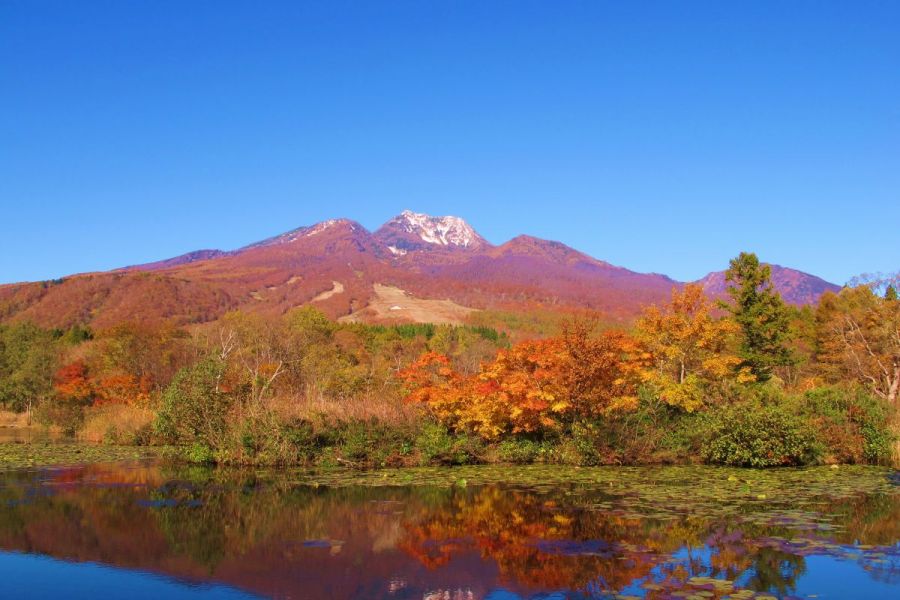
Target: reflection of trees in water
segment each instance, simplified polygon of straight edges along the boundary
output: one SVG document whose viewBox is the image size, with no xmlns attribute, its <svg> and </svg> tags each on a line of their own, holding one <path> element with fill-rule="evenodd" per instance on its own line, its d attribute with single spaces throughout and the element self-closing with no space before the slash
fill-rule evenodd
<svg viewBox="0 0 900 600">
<path fill-rule="evenodd" d="M 457 492 L 446 505 L 410 527 L 402 548 L 432 569 L 448 565 L 453 557 L 476 549 L 483 558 L 495 561 L 506 584 L 535 589 L 581 589 L 592 595 L 618 591 L 652 574 L 669 589 L 682 586 L 693 577 L 709 577 L 740 582 L 746 588 L 785 595 L 795 590 L 797 581 L 807 570 L 804 553 L 795 553 L 772 544 L 771 539 L 793 539 L 807 523 L 775 522 L 770 524 L 689 517 L 674 519 L 637 518 L 615 512 L 595 512 L 584 509 L 591 504 L 581 497 L 564 497 L 559 503 L 545 495 L 490 487 Z M 837 543 L 852 544 L 859 540 L 870 539 L 892 544 L 900 537 L 897 523 L 900 516 L 900 498 L 893 496 L 872 496 L 837 503 L 829 508 L 847 525 L 840 531 L 831 535 Z M 885 573 L 898 573 L 888 561 L 868 570 L 880 579 L 888 580 Z M 834 549 L 830 555 L 844 558 L 847 553 Z M 558 544 L 538 543 L 534 540 L 560 540 Z M 829 553 L 829 549 L 820 545 L 816 551 Z"/>
<path fill-rule="evenodd" d="M 759 543 L 761 537 L 781 534 L 791 536 L 791 531 L 783 527 L 775 528 L 756 525 L 741 524 L 739 525 L 720 525 L 706 538 L 705 543 L 711 551 L 708 565 L 701 565 L 691 574 L 697 574 L 707 567 L 710 576 L 719 577 L 733 581 L 741 580 L 746 587 L 755 590 L 775 592 L 782 596 L 794 590 L 798 579 L 806 572 L 806 565 L 803 556 L 779 550 Z"/>
<path fill-rule="evenodd" d="M 900 537 L 900 496 L 874 495 L 822 505 L 843 528 L 833 532 L 801 531 L 795 522 L 708 518 L 699 513 L 648 516 L 596 506 L 610 499 L 573 488 L 550 494 L 496 486 L 444 487 L 317 487 L 291 485 L 287 477 L 204 470 L 117 469 L 90 467 L 53 472 L 50 481 L 35 485 L 34 474 L 6 474 L 0 492 L 0 547 L 157 571 L 193 579 L 224 578 L 241 586 L 248 571 L 288 579 L 298 569 L 320 569 L 310 574 L 325 581 L 352 568 L 360 586 L 373 590 L 399 572 L 420 568 L 423 582 L 451 573 L 463 584 L 501 585 L 520 591 L 578 589 L 589 595 L 600 595 L 652 579 L 665 590 L 677 588 L 695 576 L 740 581 L 746 588 L 789 594 L 806 569 L 805 554 L 828 552 L 846 558 L 846 544 L 894 545 Z M 876 547 L 861 556 L 859 563 L 879 580 L 897 583 L 898 557 Z M 820 541 L 808 552 L 790 542 L 799 536 Z M 273 590 L 254 580 L 245 585 L 269 594 Z M 470 569 L 473 557 L 481 570 Z"/>
<path fill-rule="evenodd" d="M 433 569 L 446 565 L 454 556 L 474 550 L 497 564 L 504 584 L 516 587 L 543 589 L 578 589 L 597 584 L 609 589 L 619 589 L 637 578 L 646 576 L 660 558 L 654 547 L 659 545 L 659 541 L 632 533 L 642 525 L 636 520 L 580 512 L 570 505 L 558 503 L 545 495 L 488 487 L 471 490 L 457 490 L 444 505 L 419 522 L 410 524 L 401 548 Z M 547 541 L 568 542 L 553 544 Z M 639 548 L 634 542 L 645 544 Z"/>
<path fill-rule="evenodd" d="M 160 508 L 171 508 L 171 510 L 157 510 L 153 512 L 161 532 L 165 537 L 173 554 L 187 557 L 197 564 L 203 567 L 211 574 L 225 555 L 227 546 L 226 529 L 230 524 L 222 519 L 230 518 L 222 494 L 205 494 L 200 487 L 188 484 L 168 483 L 150 493 L 150 501 L 158 504 Z"/>
<path fill-rule="evenodd" d="M 753 557 L 752 564 L 749 570 L 751 574 L 745 586 L 752 589 L 773 591 L 783 595 L 794 590 L 798 579 L 806 570 L 804 557 L 789 554 L 769 548 L 758 548 Z"/>
</svg>

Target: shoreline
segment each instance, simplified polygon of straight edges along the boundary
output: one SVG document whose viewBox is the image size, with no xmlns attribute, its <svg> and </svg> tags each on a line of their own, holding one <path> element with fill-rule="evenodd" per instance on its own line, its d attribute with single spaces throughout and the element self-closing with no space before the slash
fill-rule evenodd
<svg viewBox="0 0 900 600">
<path fill-rule="evenodd" d="M 34 468 L 61 468 L 118 462 L 166 459 L 185 466 L 202 466 L 213 468 L 255 469 L 264 471 L 272 469 L 305 470 L 359 474 L 381 472 L 414 472 L 418 470 L 460 470 L 483 467 L 519 469 L 524 468 L 558 467 L 572 470 L 607 468 L 632 468 L 703 467 L 727 469 L 750 472 L 761 472 L 797 469 L 837 469 L 866 467 L 898 472 L 894 467 L 883 465 L 849 464 L 820 464 L 800 466 L 748 467 L 713 465 L 694 462 L 679 462 L 604 464 L 588 466 L 560 463 L 534 462 L 525 464 L 491 461 L 457 465 L 408 465 L 363 467 L 344 463 L 334 466 L 261 464 L 251 465 L 196 463 L 180 458 L 172 446 L 111 445 L 87 442 L 76 439 L 47 439 L 39 441 L 0 440 L 0 471 Z"/>
</svg>

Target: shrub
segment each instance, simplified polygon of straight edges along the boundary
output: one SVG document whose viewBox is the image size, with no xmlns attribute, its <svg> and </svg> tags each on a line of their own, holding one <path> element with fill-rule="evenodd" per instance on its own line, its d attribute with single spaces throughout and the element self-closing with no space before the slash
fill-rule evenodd
<svg viewBox="0 0 900 600">
<path fill-rule="evenodd" d="M 207 445 L 199 442 L 195 442 L 188 447 L 184 452 L 184 458 L 189 462 L 196 464 L 211 464 L 215 462 L 215 455 L 212 449 Z"/>
<path fill-rule="evenodd" d="M 607 440 L 603 439 L 607 432 L 602 430 L 603 425 L 597 424 L 576 423 L 571 428 L 570 433 L 561 435 L 551 448 L 549 452 L 549 461 L 556 464 L 586 466 L 594 466 L 602 464 L 613 464 L 618 461 L 613 457 L 601 455 L 599 446 L 605 446 Z"/>
<path fill-rule="evenodd" d="M 34 411 L 34 420 L 41 425 L 60 428 L 65 435 L 74 435 L 84 422 L 84 407 L 79 402 L 45 400 L 38 404 Z"/>
<path fill-rule="evenodd" d="M 358 466 L 399 466 L 405 462 L 404 458 L 412 452 L 413 435 L 408 427 L 391 423 L 387 423 L 374 419 L 367 420 L 355 420 L 330 426 L 307 442 L 313 450 L 325 446 L 336 445 L 336 449 L 344 460 Z"/>
<path fill-rule="evenodd" d="M 229 413 L 215 445 L 208 444 L 213 450 L 215 462 L 223 464 L 256 465 L 294 465 L 309 462 L 318 439 L 312 435 L 312 430 L 309 424 L 286 425 L 278 415 L 270 410 L 259 408 L 237 419 L 236 413 Z"/>
<path fill-rule="evenodd" d="M 163 393 L 160 409 L 154 424 L 154 431 L 169 442 L 200 442 L 213 449 L 223 444 L 226 427 L 226 416 L 232 405 L 232 400 L 228 394 L 219 391 L 217 383 L 222 376 L 224 367 L 218 360 L 208 359 L 189 367 L 181 369 Z"/>
<path fill-rule="evenodd" d="M 864 443 L 863 456 L 867 462 L 874 464 L 882 464 L 886 465 L 891 464 L 893 448 L 896 437 L 887 427 L 877 427 L 871 424 L 864 424 L 862 428 Z"/>
<path fill-rule="evenodd" d="M 356 462 L 365 461 L 372 450 L 373 438 L 378 437 L 370 428 L 369 423 L 356 421 L 346 424 L 341 433 L 341 439 L 340 446 L 341 452 L 345 458 Z M 374 429 L 374 422 L 372 426 Z"/>
<path fill-rule="evenodd" d="M 678 413 L 673 415 L 666 421 L 658 425 L 662 429 L 655 455 L 656 462 L 667 463 L 673 463 L 696 462 L 701 454 L 701 449 L 707 438 L 704 434 L 710 429 L 711 412 L 697 412 L 695 413 Z"/>
<path fill-rule="evenodd" d="M 601 457 L 597 449 L 597 441 L 598 437 L 596 429 L 589 424 L 576 424 L 572 427 L 571 434 L 571 442 L 578 459 L 577 464 L 584 466 L 595 466 L 602 463 Z"/>
<path fill-rule="evenodd" d="M 525 438 L 511 438 L 501 442 L 497 448 L 497 457 L 500 461 L 515 464 L 531 464 L 547 453 L 547 449 L 546 444 Z"/>
<path fill-rule="evenodd" d="M 420 432 L 415 441 L 415 446 L 418 450 L 421 458 L 420 462 L 424 465 L 434 464 L 445 465 L 453 465 L 468 464 L 478 462 L 483 451 L 483 446 L 479 439 L 474 437 L 463 434 L 453 435 L 442 425 L 432 422 L 425 422 L 421 427 Z"/>
<path fill-rule="evenodd" d="M 801 409 L 819 433 L 831 460 L 844 463 L 886 463 L 890 461 L 893 436 L 889 428 L 888 417 L 883 403 L 860 387 L 846 387 L 835 386 L 815 389 L 804 393 Z"/>
<path fill-rule="evenodd" d="M 0 325 L 0 407 L 17 412 L 29 410 L 35 405 L 41 404 L 52 395 L 52 374 L 56 372 L 59 361 L 59 357 L 52 333 L 27 322 L 8 325 Z M 58 409 L 54 405 L 44 405 L 48 415 Z M 61 410 L 65 411 L 72 407 L 62 407 Z"/>
<path fill-rule="evenodd" d="M 802 419 L 790 414 L 782 406 L 744 403 L 726 409 L 712 418 L 710 438 L 702 448 L 702 456 L 708 463 L 748 467 L 766 467 L 800 465 L 814 463 L 819 457 L 821 449 L 813 431 Z"/>
<path fill-rule="evenodd" d="M 315 455 L 319 444 L 311 423 L 304 420 L 298 420 L 284 428 L 284 435 L 287 441 L 293 447 L 298 462 L 306 462 L 311 460 Z"/>
</svg>

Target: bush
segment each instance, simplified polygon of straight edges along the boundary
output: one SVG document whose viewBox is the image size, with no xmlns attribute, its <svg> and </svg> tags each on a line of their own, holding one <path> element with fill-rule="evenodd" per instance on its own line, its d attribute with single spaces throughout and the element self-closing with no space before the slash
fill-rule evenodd
<svg viewBox="0 0 900 600">
<path fill-rule="evenodd" d="M 84 422 L 84 408 L 79 402 L 44 400 L 38 404 L 34 411 L 34 420 L 39 424 L 52 427 L 59 427 L 65 435 L 74 435 L 81 427 Z"/>
<path fill-rule="evenodd" d="M 307 424 L 298 423 L 296 427 L 286 425 L 277 414 L 270 410 L 257 409 L 239 419 L 232 413 L 225 421 L 216 445 L 205 444 L 212 448 L 215 462 L 223 464 L 258 465 L 294 465 L 309 462 L 312 457 L 308 445 L 317 443 Z"/>
<path fill-rule="evenodd" d="M 571 443 L 577 457 L 577 464 L 584 466 L 595 466 L 603 463 L 597 448 L 598 433 L 595 428 L 587 424 L 576 424 L 572 427 L 571 436 Z"/>
<path fill-rule="evenodd" d="M 436 464 L 441 465 L 457 465 L 474 463 L 479 461 L 483 450 L 482 442 L 477 438 L 463 434 L 453 435 L 442 425 L 432 422 L 427 422 L 422 425 L 421 430 L 415 441 L 415 446 L 418 450 L 421 458 L 420 462 L 424 465 Z"/>
<path fill-rule="evenodd" d="M 340 447 L 342 455 L 347 459 L 354 462 L 361 462 L 366 461 L 373 449 L 375 438 L 379 437 L 373 429 L 376 427 L 374 423 L 370 424 L 358 421 L 349 423 L 344 426 L 340 436 Z"/>
<path fill-rule="evenodd" d="M 603 456 L 598 448 L 606 445 L 606 430 L 601 430 L 602 425 L 595 423 L 577 423 L 572 426 L 570 433 L 561 435 L 549 450 L 549 462 L 556 464 L 586 466 L 596 466 L 602 464 L 613 464 L 617 462 L 614 457 Z"/>
<path fill-rule="evenodd" d="M 895 441 L 895 435 L 885 426 L 881 427 L 877 427 L 871 424 L 863 424 L 862 431 L 865 442 L 864 441 L 863 457 L 868 462 L 874 464 L 890 465 L 892 460 L 893 445 Z"/>
<path fill-rule="evenodd" d="M 318 438 L 315 434 L 312 424 L 304 420 L 299 420 L 284 428 L 284 437 L 294 450 L 298 462 L 307 462 L 313 459 L 320 444 Z"/>
<path fill-rule="evenodd" d="M 545 456 L 548 452 L 548 448 L 546 444 L 525 438 L 511 438 L 501 442 L 497 448 L 497 458 L 503 462 L 515 464 L 530 464 Z"/>
<path fill-rule="evenodd" d="M 669 416 L 654 425 L 648 438 L 648 443 L 656 441 L 649 459 L 655 464 L 682 464 L 699 462 L 701 455 L 701 450 L 708 438 L 706 434 L 710 428 L 710 423 L 713 413 L 707 412 L 699 412 L 689 413 L 678 411 L 673 411 Z"/>
<path fill-rule="evenodd" d="M 804 394 L 801 409 L 815 427 L 827 449 L 830 460 L 843 463 L 864 463 L 885 464 L 890 461 L 893 436 L 889 428 L 888 417 L 883 403 L 860 387 L 845 387 L 836 386 L 815 389 Z"/>
<path fill-rule="evenodd" d="M 367 420 L 355 420 L 333 426 L 334 430 L 324 432 L 311 441 L 314 448 L 336 444 L 341 457 L 345 460 L 358 466 L 372 466 L 376 467 L 399 466 L 404 463 L 404 458 L 412 452 L 413 436 L 408 427 L 384 422 L 374 419 Z"/>
<path fill-rule="evenodd" d="M 799 417 L 789 414 L 782 406 L 753 403 L 744 403 L 725 409 L 712 417 L 709 438 L 701 450 L 704 459 L 707 463 L 747 467 L 773 467 L 811 464 L 817 461 L 821 453 L 821 448 L 812 429 Z"/>
<path fill-rule="evenodd" d="M 0 407 L 17 412 L 29 410 L 35 404 L 43 404 L 42 399 L 48 399 L 52 396 L 53 378 L 59 363 L 59 357 L 52 332 L 38 327 L 27 322 L 8 325 L 0 325 Z M 70 411 L 71 407 L 60 407 L 45 404 L 44 408 L 49 418 L 56 419 L 50 414 L 61 411 Z M 71 430 L 67 423 L 65 429 Z"/>
<path fill-rule="evenodd" d="M 211 464 L 215 462 L 215 455 L 212 449 L 206 444 L 195 442 L 188 447 L 184 452 L 184 458 L 189 462 L 196 464 Z"/>
<path fill-rule="evenodd" d="M 223 444 L 226 427 L 226 417 L 233 401 L 229 395 L 218 390 L 217 383 L 222 376 L 225 367 L 218 360 L 207 359 L 193 366 L 181 369 L 163 393 L 160 409 L 154 424 L 154 431 L 168 442 L 200 442 L 211 448 L 217 448 Z"/>
</svg>

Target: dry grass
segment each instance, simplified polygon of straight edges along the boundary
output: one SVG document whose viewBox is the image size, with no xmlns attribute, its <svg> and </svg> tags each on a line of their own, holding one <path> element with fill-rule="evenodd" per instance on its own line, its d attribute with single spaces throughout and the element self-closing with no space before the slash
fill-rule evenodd
<svg viewBox="0 0 900 600">
<path fill-rule="evenodd" d="M 26 412 L 18 413 L 10 411 L 0 410 L 0 427 L 17 428 L 23 428 L 31 426 L 31 414 Z"/>
<path fill-rule="evenodd" d="M 109 405 L 86 410 L 84 426 L 78 431 L 78 437 L 84 440 L 93 442 L 133 443 L 137 434 L 148 427 L 154 419 L 154 412 L 147 408 L 124 405 Z"/>
<path fill-rule="evenodd" d="M 317 423 L 327 423 L 361 421 L 376 421 L 387 425 L 398 426 L 410 425 L 420 420 L 422 415 L 420 407 L 408 404 L 390 395 L 371 397 L 330 398 L 317 394 L 312 394 L 300 397 L 285 397 L 273 399 L 269 407 L 285 422 L 301 419 Z"/>
</svg>

